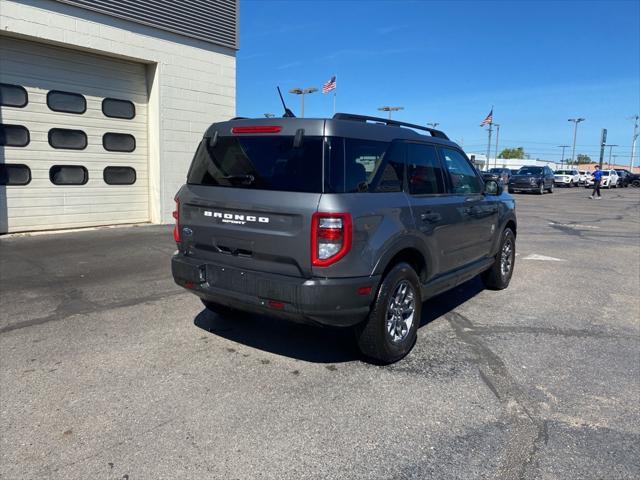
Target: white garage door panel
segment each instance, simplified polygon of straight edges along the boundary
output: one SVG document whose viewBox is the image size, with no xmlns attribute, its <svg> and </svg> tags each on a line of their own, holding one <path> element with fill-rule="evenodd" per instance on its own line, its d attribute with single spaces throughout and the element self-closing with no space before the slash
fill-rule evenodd
<svg viewBox="0 0 640 480">
<path fill-rule="evenodd" d="M 25 147 L 0 146 L 0 162 L 24 164 L 30 168 L 32 180 L 27 186 L 0 186 L 0 233 L 127 223 L 147 222 L 149 218 L 147 115 L 147 93 L 145 65 L 42 44 L 4 37 L 0 37 L 0 82 L 24 87 L 28 94 L 28 105 L 23 108 L 0 106 L 0 123 L 22 125 L 30 131 L 30 143 Z M 54 90 L 84 95 L 88 109 L 82 114 L 54 112 L 47 105 L 47 92 Z M 48 143 L 48 133 L 51 128 L 63 128 L 83 131 L 87 137 L 87 146 L 84 150 L 55 149 Z M 55 165 L 73 165 L 86 167 L 89 177 L 85 185 L 64 186 L 51 184 L 50 168 Z M 136 114 L 133 119 L 110 118 L 104 115 L 101 108 L 103 99 L 108 97 L 133 102 Z M 132 185 L 109 185 L 104 182 L 103 171 L 106 166 L 126 166 L 136 169 L 136 182 Z M 106 132 L 131 134 L 135 137 L 136 149 L 132 152 L 111 152 L 104 149 L 102 141 Z"/>
</svg>

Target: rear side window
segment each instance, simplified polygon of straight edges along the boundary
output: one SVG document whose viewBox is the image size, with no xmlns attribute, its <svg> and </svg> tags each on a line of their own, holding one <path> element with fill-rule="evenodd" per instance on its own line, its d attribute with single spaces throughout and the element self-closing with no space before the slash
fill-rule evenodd
<svg viewBox="0 0 640 480">
<path fill-rule="evenodd" d="M 415 143 L 407 143 L 407 173 L 409 192 L 414 195 L 433 194 L 437 194 L 444 193 L 444 183 L 442 171 L 435 147 L 430 145 Z"/>
<path fill-rule="evenodd" d="M 322 193 L 322 165 L 323 139 L 319 137 L 304 137 L 300 146 L 294 148 L 294 136 L 235 136 L 233 137 L 219 137 L 215 146 L 211 146 L 210 139 L 203 139 L 196 152 L 187 180 L 189 184 L 252 189 Z"/>
<path fill-rule="evenodd" d="M 31 172 L 28 166 L 21 164 L 4 164 L 0 163 L 0 185 L 15 186 L 23 186 L 29 184 L 31 180 Z"/>
<path fill-rule="evenodd" d="M 401 189 L 402 169 L 402 159 L 400 158 L 392 162 L 385 160 L 390 143 L 377 141 L 337 137 L 331 137 L 327 139 L 328 148 L 327 159 L 325 167 L 325 192 L 332 193 L 348 193 L 372 191 L 398 191 Z M 374 185 L 374 179 L 380 188 L 379 190 Z"/>
<path fill-rule="evenodd" d="M 22 86 L 0 83 L 0 105 L 5 106 L 21 108 L 27 105 L 28 101 L 28 95 L 26 91 Z"/>
<path fill-rule="evenodd" d="M 477 194 L 482 192 L 482 182 L 469 162 L 461 152 L 447 148 L 442 148 L 441 150 L 443 157 L 446 170 L 447 169 L 451 183 L 452 193 L 459 194 Z"/>
</svg>

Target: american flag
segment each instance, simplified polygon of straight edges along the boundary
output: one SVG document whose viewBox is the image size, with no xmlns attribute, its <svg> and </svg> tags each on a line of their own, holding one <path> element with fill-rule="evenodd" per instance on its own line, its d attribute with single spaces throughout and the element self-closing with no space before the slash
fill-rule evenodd
<svg viewBox="0 0 640 480">
<path fill-rule="evenodd" d="M 325 94 L 330 92 L 331 91 L 336 89 L 336 76 L 334 75 L 323 85 L 322 89 L 322 93 Z"/>
<path fill-rule="evenodd" d="M 492 124 L 493 122 L 493 109 L 491 109 L 491 110 L 484 120 L 482 121 L 480 125 L 481 127 L 488 124 Z"/>
</svg>

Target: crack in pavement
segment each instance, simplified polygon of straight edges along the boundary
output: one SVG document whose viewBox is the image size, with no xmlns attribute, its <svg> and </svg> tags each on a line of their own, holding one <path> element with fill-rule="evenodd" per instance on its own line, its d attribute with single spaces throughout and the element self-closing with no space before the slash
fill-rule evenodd
<svg viewBox="0 0 640 480">
<path fill-rule="evenodd" d="M 500 325 L 491 326 L 485 325 L 475 325 L 470 327 L 474 333 L 482 335 L 487 335 L 504 333 L 527 334 L 559 336 L 578 338 L 622 339 L 623 340 L 628 339 L 636 342 L 640 337 L 635 334 L 619 334 L 600 331 L 546 327 L 513 326 L 509 325 L 500 326 Z"/>
<path fill-rule="evenodd" d="M 44 317 L 26 320 L 14 323 L 0 328 L 0 334 L 33 326 L 40 325 L 50 322 L 63 320 L 75 315 L 101 312 L 123 307 L 127 307 L 158 300 L 167 297 L 185 294 L 185 290 L 173 290 L 161 292 L 146 296 L 133 298 L 111 303 L 104 305 L 100 305 L 83 298 L 82 293 L 75 289 L 73 291 L 66 293 L 62 301 L 53 313 Z"/>
<path fill-rule="evenodd" d="M 510 374 L 502 359 L 484 344 L 476 335 L 474 326 L 470 320 L 455 311 L 450 311 L 445 316 L 458 338 L 470 347 L 477 356 L 480 378 L 492 392 L 503 406 L 513 425 L 512 435 L 495 478 L 506 480 L 524 480 L 527 469 L 534 459 L 538 451 L 542 446 L 547 444 L 548 436 L 546 423 L 541 417 L 537 402 L 531 399 Z"/>
</svg>

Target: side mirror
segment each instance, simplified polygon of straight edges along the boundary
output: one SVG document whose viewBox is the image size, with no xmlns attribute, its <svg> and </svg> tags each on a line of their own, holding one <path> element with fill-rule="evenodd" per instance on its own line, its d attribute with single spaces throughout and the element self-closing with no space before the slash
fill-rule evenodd
<svg viewBox="0 0 640 480">
<path fill-rule="evenodd" d="M 503 192 L 503 188 L 502 184 L 495 180 L 487 180 L 485 183 L 484 189 L 484 193 L 488 195 L 499 195 Z"/>
</svg>

